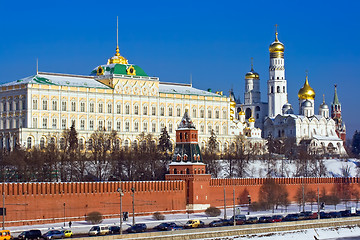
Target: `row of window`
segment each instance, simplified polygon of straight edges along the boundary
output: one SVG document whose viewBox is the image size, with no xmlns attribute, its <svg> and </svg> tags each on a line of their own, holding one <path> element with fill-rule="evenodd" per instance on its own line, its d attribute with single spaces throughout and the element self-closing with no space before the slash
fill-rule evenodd
<svg viewBox="0 0 360 240">
<path fill-rule="evenodd" d="M 150 114 L 154 116 L 156 115 L 156 106 L 151 106 L 151 112 L 149 113 L 148 105 L 144 105 L 140 114 L 139 105 L 134 104 L 133 109 L 133 114 L 137 115 L 141 114 L 146 115 Z M 97 113 L 105 113 L 105 108 L 103 103 L 98 103 L 97 108 Z M 58 101 L 53 99 L 52 104 L 52 110 L 57 111 L 58 109 Z M 86 112 L 86 103 L 81 101 L 79 112 Z M 113 113 L 113 107 L 111 103 L 107 103 L 106 113 Z M 67 102 L 63 101 L 61 103 L 61 111 L 67 111 L 68 109 Z M 42 110 L 48 110 L 48 100 L 42 100 Z M 89 112 L 94 114 L 95 110 L 95 103 L 89 103 Z M 32 109 L 38 110 L 38 100 L 33 98 Z M 77 111 L 76 102 L 71 102 L 70 107 L 70 111 Z M 167 116 L 174 116 L 173 107 L 168 107 L 167 112 Z M 165 107 L 160 105 L 160 109 L 159 116 L 165 116 Z M 207 113 L 207 118 L 213 118 L 213 110 L 208 108 Z M 130 114 L 130 108 L 131 110 L 130 104 L 126 104 L 124 114 Z M 114 113 L 121 114 L 121 104 L 117 104 L 116 108 Z M 182 115 L 181 108 L 177 106 L 176 111 L 176 116 L 181 117 Z M 199 117 L 204 119 L 205 115 L 205 109 L 200 109 Z M 215 109 L 214 116 L 216 119 L 220 119 L 220 111 Z M 192 117 L 197 118 L 197 109 L 193 108 L 192 113 Z M 227 114 L 226 110 L 223 110 L 223 119 L 227 119 Z"/>
<path fill-rule="evenodd" d="M 25 100 L 17 100 L 13 101 L 3 101 L 2 104 L 2 110 L 3 112 L 10 111 L 25 110 L 26 108 L 26 104 Z"/>
<path fill-rule="evenodd" d="M 157 132 L 157 126 L 156 122 L 152 122 L 150 127 L 147 122 L 143 122 L 142 129 L 140 129 L 139 122 L 135 120 L 131 126 L 130 121 L 126 120 L 122 130 L 122 122 L 117 120 L 113 129 L 113 122 L 109 120 L 106 122 L 102 120 L 97 121 L 97 126 L 94 120 L 89 120 L 87 128 L 86 125 L 86 120 L 81 119 L 78 127 L 75 120 L 71 120 L 70 126 L 74 125 L 76 129 L 85 130 L 105 129 L 106 131 L 110 131 L 115 130 L 121 132 L 121 131 L 130 132 L 130 131 L 137 132 L 153 132 L 153 133 Z M 57 118 L 52 118 L 50 128 L 54 129 L 58 129 L 59 127 Z M 45 129 L 49 128 L 48 123 L 48 118 L 42 118 L 41 124 L 41 128 Z M 60 128 L 64 129 L 68 127 L 67 123 L 67 119 L 61 119 Z M 38 128 L 38 118 L 34 117 L 32 124 L 32 128 Z M 173 123 L 169 123 L 167 127 L 168 132 L 171 133 L 173 132 Z M 220 134 L 220 126 L 216 125 L 214 130 L 216 134 Z M 205 127 L 202 123 L 200 126 L 200 133 L 205 133 Z M 211 124 L 208 124 L 207 128 L 209 135 L 213 129 Z M 227 134 L 227 127 L 223 126 L 222 134 Z M 165 127 L 165 123 L 160 123 L 160 131 Z"/>
<path fill-rule="evenodd" d="M 276 91 L 277 93 L 281 93 L 281 90 L 280 86 L 277 86 Z M 274 93 L 274 88 L 275 87 L 271 86 L 270 93 Z M 283 91 L 282 92 L 285 93 L 286 91 L 285 92 L 286 89 L 284 85 L 283 87 Z"/>
</svg>

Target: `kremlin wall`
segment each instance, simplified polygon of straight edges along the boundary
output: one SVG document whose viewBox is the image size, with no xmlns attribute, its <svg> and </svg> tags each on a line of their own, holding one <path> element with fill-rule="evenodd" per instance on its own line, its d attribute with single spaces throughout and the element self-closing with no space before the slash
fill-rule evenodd
<svg viewBox="0 0 360 240">
<path fill-rule="evenodd" d="M 58 222 L 64 222 L 83 220 L 88 213 L 98 211 L 107 218 L 119 218 L 120 206 L 120 194 L 116 191 L 120 186 L 124 192 L 122 209 L 132 215 L 132 193 L 131 188 L 135 187 L 135 215 L 151 215 L 155 212 L 170 213 L 185 212 L 189 206 L 198 205 L 224 207 L 224 188 L 226 199 L 226 205 L 231 208 L 233 204 L 233 189 L 235 189 L 235 204 L 239 206 L 241 195 L 245 190 L 249 192 L 252 202 L 259 201 L 259 189 L 266 179 L 262 178 L 246 179 L 211 179 L 209 174 L 168 174 L 167 179 L 184 179 L 179 180 L 132 182 L 89 182 L 67 183 L 0 183 L 0 189 L 5 197 L 5 205 L 7 213 L 5 220 L 5 226 L 25 225 Z M 359 190 L 360 178 L 274 178 L 275 182 L 286 185 L 290 201 L 294 202 L 296 193 L 303 185 L 308 189 L 317 191 L 319 187 L 321 194 L 324 189 L 329 195 L 335 185 L 339 187 L 345 186 Z M 191 211 L 204 211 L 199 209 Z"/>
</svg>

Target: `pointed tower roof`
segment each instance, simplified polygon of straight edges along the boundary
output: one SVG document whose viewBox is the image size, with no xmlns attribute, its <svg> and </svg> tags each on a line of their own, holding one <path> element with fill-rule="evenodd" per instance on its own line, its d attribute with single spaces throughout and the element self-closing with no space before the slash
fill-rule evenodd
<svg viewBox="0 0 360 240">
<path fill-rule="evenodd" d="M 338 99 L 337 90 L 337 86 L 335 83 L 334 88 L 335 86 L 334 96 L 333 103 L 331 104 L 336 105 L 340 105 L 340 103 Z"/>
<path fill-rule="evenodd" d="M 195 126 L 190 118 L 188 114 L 188 110 L 186 110 L 180 123 L 178 129 L 196 129 Z"/>
</svg>

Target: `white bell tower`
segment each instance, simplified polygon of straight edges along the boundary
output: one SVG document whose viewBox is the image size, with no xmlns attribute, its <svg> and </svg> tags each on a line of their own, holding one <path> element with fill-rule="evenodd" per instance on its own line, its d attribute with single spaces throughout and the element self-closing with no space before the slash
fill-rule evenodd
<svg viewBox="0 0 360 240">
<path fill-rule="evenodd" d="M 269 48 L 270 56 L 269 77 L 268 84 L 268 116 L 271 118 L 275 117 L 279 114 L 282 114 L 282 108 L 287 102 L 287 82 L 285 78 L 284 55 L 284 46 L 278 39 L 278 33 L 276 28 L 275 37 L 275 41 L 271 44 Z"/>
</svg>

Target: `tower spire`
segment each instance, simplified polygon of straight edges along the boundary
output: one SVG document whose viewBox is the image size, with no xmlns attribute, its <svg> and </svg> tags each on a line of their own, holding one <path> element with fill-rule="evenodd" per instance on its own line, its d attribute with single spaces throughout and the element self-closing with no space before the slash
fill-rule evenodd
<svg viewBox="0 0 360 240">
<path fill-rule="evenodd" d="M 323 94 L 323 104 L 325 104 L 325 94 Z"/>
<path fill-rule="evenodd" d="M 109 59 L 107 64 L 117 64 L 115 63 L 122 64 L 128 64 L 128 60 L 124 57 L 120 55 L 119 51 L 118 34 L 118 17 L 117 15 L 117 19 L 116 34 L 116 52 L 114 57 L 113 55 L 113 57 Z"/>
<path fill-rule="evenodd" d="M 37 57 L 36 64 L 36 74 L 38 74 L 38 59 Z"/>
<path fill-rule="evenodd" d="M 333 104 L 340 104 L 339 99 L 338 101 L 337 88 L 337 84 L 335 84 L 334 87 L 335 87 L 334 96 Z"/>
<path fill-rule="evenodd" d="M 278 39 L 278 34 L 277 27 L 278 29 L 278 24 L 275 24 L 275 40 L 277 43 Z"/>
<path fill-rule="evenodd" d="M 251 71 L 253 72 L 254 71 L 253 68 L 253 57 L 251 57 Z"/>
<path fill-rule="evenodd" d="M 116 50 L 116 56 L 120 56 L 119 50 L 118 39 L 118 15 L 117 17 L 117 21 L 116 36 L 116 43 L 117 41 Z"/>
</svg>

